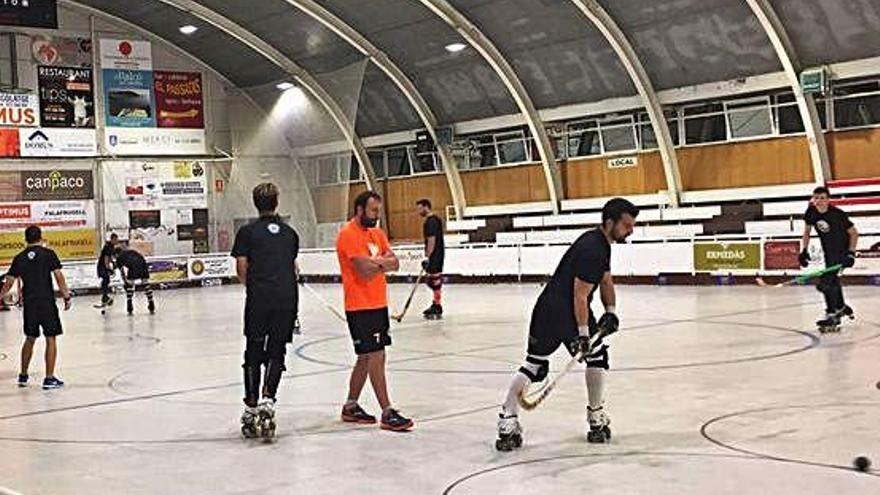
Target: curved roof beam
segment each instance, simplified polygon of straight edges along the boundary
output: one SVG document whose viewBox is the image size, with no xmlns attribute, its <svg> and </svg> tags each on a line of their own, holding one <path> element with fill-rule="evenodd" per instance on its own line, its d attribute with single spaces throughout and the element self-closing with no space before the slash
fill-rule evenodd
<svg viewBox="0 0 880 495">
<path fill-rule="evenodd" d="M 559 213 L 559 203 L 563 195 L 561 184 L 551 143 L 543 123 L 533 102 L 526 89 L 511 66 L 490 39 L 486 36 L 465 16 L 446 0 L 418 0 L 454 29 L 485 59 L 507 88 L 524 117 L 534 139 L 542 162 L 554 213 Z"/>
<path fill-rule="evenodd" d="M 449 146 L 439 144 L 437 135 L 438 119 L 414 84 L 405 74 L 387 55 L 349 24 L 312 0 L 284 0 L 289 4 L 315 19 L 366 56 L 389 77 L 411 103 L 425 126 L 432 139 L 436 143 L 455 209 L 459 215 L 463 215 L 466 204 L 466 200 L 458 169 Z"/>
<path fill-rule="evenodd" d="M 682 186 L 675 148 L 663 111 L 662 106 L 649 76 L 629 40 L 613 18 L 596 0 L 571 0 L 574 5 L 583 13 L 602 34 L 610 44 L 628 73 L 642 100 L 656 137 L 664 169 L 670 201 L 673 206 L 677 205 Z"/>
<path fill-rule="evenodd" d="M 326 89 L 308 72 L 278 50 L 251 32 L 215 11 L 192 0 L 155 0 L 189 13 L 216 27 L 249 47 L 287 72 L 324 107 L 343 134 L 358 161 L 368 189 L 377 191 L 378 185 L 376 176 L 364 146 L 354 131 L 354 123 L 349 120 L 340 106 Z"/>
<path fill-rule="evenodd" d="M 792 42 L 779 17 L 769 0 L 745 0 L 769 38 L 772 45 L 783 66 L 784 72 L 789 81 L 801 115 L 806 133 L 814 174 L 814 178 L 817 183 L 824 183 L 832 177 L 827 147 L 814 97 L 810 95 L 804 94 L 800 84 L 799 75 L 802 68 Z"/>
</svg>

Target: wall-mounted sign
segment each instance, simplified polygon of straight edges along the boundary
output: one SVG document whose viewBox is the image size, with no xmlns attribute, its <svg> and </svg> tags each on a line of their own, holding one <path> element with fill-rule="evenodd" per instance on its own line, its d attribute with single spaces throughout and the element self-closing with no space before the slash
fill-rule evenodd
<svg viewBox="0 0 880 495">
<path fill-rule="evenodd" d="M 39 97 L 34 94 L 24 94 L 0 93 L 0 126 L 15 127 L 35 127 L 39 126 Z"/>
<path fill-rule="evenodd" d="M 607 160 L 608 168 L 612 169 L 629 168 L 638 166 L 638 158 L 633 156 L 629 157 L 618 157 Z"/>
<path fill-rule="evenodd" d="M 96 129 L 60 129 L 38 128 L 36 129 L 21 129 L 19 133 L 20 149 L 20 156 L 25 157 L 86 157 L 98 155 Z"/>
<path fill-rule="evenodd" d="M 35 35 L 31 37 L 31 51 L 33 58 L 39 66 L 40 65 L 89 67 L 93 66 L 92 43 L 90 38 L 67 37 L 57 36 Z"/>
<path fill-rule="evenodd" d="M 20 26 L 40 28 L 58 29 L 57 6 L 56 0 L 2 0 L 0 3 L 0 25 L 7 26 Z"/>
<path fill-rule="evenodd" d="M 155 71 L 153 74 L 155 99 L 157 116 L 156 120 L 158 127 L 175 128 L 204 128 L 204 110 L 201 73 Z"/>
<path fill-rule="evenodd" d="M 39 201 L 85 199 L 94 199 L 94 184 L 91 170 L 41 170 L 39 171 L 21 171 L 20 175 L 22 195 L 22 199 L 28 201 Z"/>
<path fill-rule="evenodd" d="M 761 243 L 694 243 L 694 261 L 696 271 L 745 270 L 759 270 L 761 266 Z"/>
<path fill-rule="evenodd" d="M 93 77 L 91 68 L 73 67 L 38 66 L 39 102 L 42 127 L 82 128 L 95 128 L 94 106 Z"/>
<path fill-rule="evenodd" d="M 108 152 L 114 155 L 133 155 L 137 156 L 152 155 L 201 155 L 205 153 L 205 131 L 201 129 L 154 129 L 132 128 L 118 128 L 105 131 L 105 145 Z"/>
<path fill-rule="evenodd" d="M 119 39 L 101 39 L 99 43 L 101 66 L 104 69 L 114 69 L 144 71 L 148 71 L 152 70 L 152 59 L 151 44 L 147 41 L 143 41 Z"/>
<path fill-rule="evenodd" d="M 105 69 L 103 73 L 103 85 L 104 89 L 107 127 L 147 128 L 156 126 L 153 96 L 153 85 L 152 72 L 144 71 Z"/>
</svg>

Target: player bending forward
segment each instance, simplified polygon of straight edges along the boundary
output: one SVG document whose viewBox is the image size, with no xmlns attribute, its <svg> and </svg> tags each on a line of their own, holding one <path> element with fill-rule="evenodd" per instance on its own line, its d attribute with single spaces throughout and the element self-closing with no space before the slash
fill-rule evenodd
<svg viewBox="0 0 880 495">
<path fill-rule="evenodd" d="M 628 200 L 616 197 L 605 204 L 602 211 L 602 226 L 581 235 L 564 255 L 551 279 L 540 295 L 532 312 L 526 359 L 513 378 L 499 416 L 496 449 L 507 452 L 522 445 L 522 429 L 518 420 L 519 398 L 529 384 L 543 381 L 549 373 L 549 357 L 564 343 L 571 355 L 589 351 L 585 358 L 586 366 L 585 376 L 589 403 L 587 409 L 587 440 L 592 443 L 605 443 L 611 436 L 609 416 L 604 411 L 603 385 L 608 366 L 608 346 L 599 341 L 590 350 L 589 337 L 601 327 L 616 330 L 620 323 L 615 313 L 616 295 L 610 271 L 611 243 L 624 241 L 633 231 L 638 209 Z M 590 307 L 594 292 L 598 289 L 606 312 L 597 322 Z"/>
</svg>

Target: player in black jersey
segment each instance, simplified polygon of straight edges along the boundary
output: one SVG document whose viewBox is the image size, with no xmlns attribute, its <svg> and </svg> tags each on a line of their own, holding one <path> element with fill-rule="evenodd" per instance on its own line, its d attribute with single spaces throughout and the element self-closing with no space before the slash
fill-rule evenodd
<svg viewBox="0 0 880 495">
<path fill-rule="evenodd" d="M 132 315 L 134 310 L 133 301 L 134 294 L 139 285 L 144 287 L 144 291 L 148 301 L 148 310 L 151 314 L 155 313 L 156 309 L 153 297 L 153 288 L 150 282 L 150 277 L 148 265 L 145 259 L 141 254 L 134 250 L 129 248 L 117 247 L 114 252 L 114 263 L 121 273 L 126 293 L 126 309 L 128 314 Z"/>
<path fill-rule="evenodd" d="M 423 233 L 425 248 L 425 258 L 421 265 L 426 275 L 426 283 L 433 294 L 433 301 L 431 306 L 422 313 L 426 319 L 441 319 L 443 314 L 442 299 L 443 272 L 445 257 L 445 248 L 443 226 L 442 220 L 432 211 L 432 205 L 429 199 L 421 199 L 416 203 L 418 214 L 424 219 Z"/>
<path fill-rule="evenodd" d="M 519 398 L 529 384 L 543 381 L 549 373 L 549 357 L 563 344 L 572 356 L 587 351 L 585 376 L 589 401 L 587 409 L 587 440 L 592 443 L 603 443 L 610 439 L 610 420 L 604 410 L 603 388 L 605 375 L 609 367 L 608 346 L 600 341 L 591 349 L 588 338 L 600 328 L 616 330 L 620 323 L 616 314 L 616 296 L 610 269 L 612 243 L 624 241 L 632 233 L 639 211 L 630 201 L 616 197 L 605 204 L 602 211 L 602 226 L 581 235 L 563 256 L 554 274 L 539 296 L 532 313 L 526 359 L 515 375 L 507 392 L 498 422 L 497 450 L 512 450 L 522 444 L 522 429 L 518 420 Z M 597 288 L 606 311 L 597 321 L 590 306 Z"/>
</svg>

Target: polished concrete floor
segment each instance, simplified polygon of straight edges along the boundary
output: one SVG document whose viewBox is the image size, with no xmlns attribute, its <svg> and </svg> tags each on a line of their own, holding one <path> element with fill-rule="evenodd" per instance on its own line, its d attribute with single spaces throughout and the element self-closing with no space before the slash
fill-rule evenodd
<svg viewBox="0 0 880 495">
<path fill-rule="evenodd" d="M 392 395 L 397 406 L 416 421 L 415 431 L 402 435 L 337 421 L 353 356 L 345 326 L 310 293 L 302 291 L 302 334 L 290 348 L 287 374 L 280 391 L 278 438 L 273 444 L 242 440 L 239 435 L 242 290 L 235 286 L 157 292 L 158 315 L 145 315 L 142 300 L 134 317 L 126 317 L 120 304 L 104 317 L 92 307 L 96 298 L 76 298 L 74 309 L 63 315 L 67 330 L 61 341 L 60 374 L 69 385 L 58 391 L 14 387 L 20 341 L 20 311 L 0 315 L 0 486 L 25 495 L 188 493 L 193 494 L 523 494 L 527 493 L 654 494 L 880 494 L 880 472 L 858 473 L 848 467 L 859 454 L 880 460 L 880 288 L 851 288 L 846 291 L 860 317 L 835 335 L 818 335 L 812 324 L 822 307 L 818 293 L 809 288 L 761 289 L 754 287 L 619 287 L 622 332 L 611 338 L 612 371 L 606 389 L 614 436 L 611 445 L 589 445 L 583 438 L 585 397 L 582 371 L 570 373 L 542 407 L 522 415 L 526 445 L 514 453 L 494 451 L 496 409 L 511 374 L 522 358 L 529 311 L 539 289 L 537 285 L 447 286 L 447 318 L 441 322 L 423 322 L 418 314 L 428 301 L 427 289 L 419 293 L 410 318 L 394 327 L 389 369 Z M 339 286 L 319 285 L 314 289 L 336 305 L 342 300 Z M 409 288 L 392 286 L 392 300 L 400 305 Z M 377 409 L 368 384 L 362 403 L 371 412 Z M 36 359 L 31 375 L 42 379 L 42 359 Z M 559 352 L 553 366 L 559 370 L 568 359 Z"/>
</svg>

